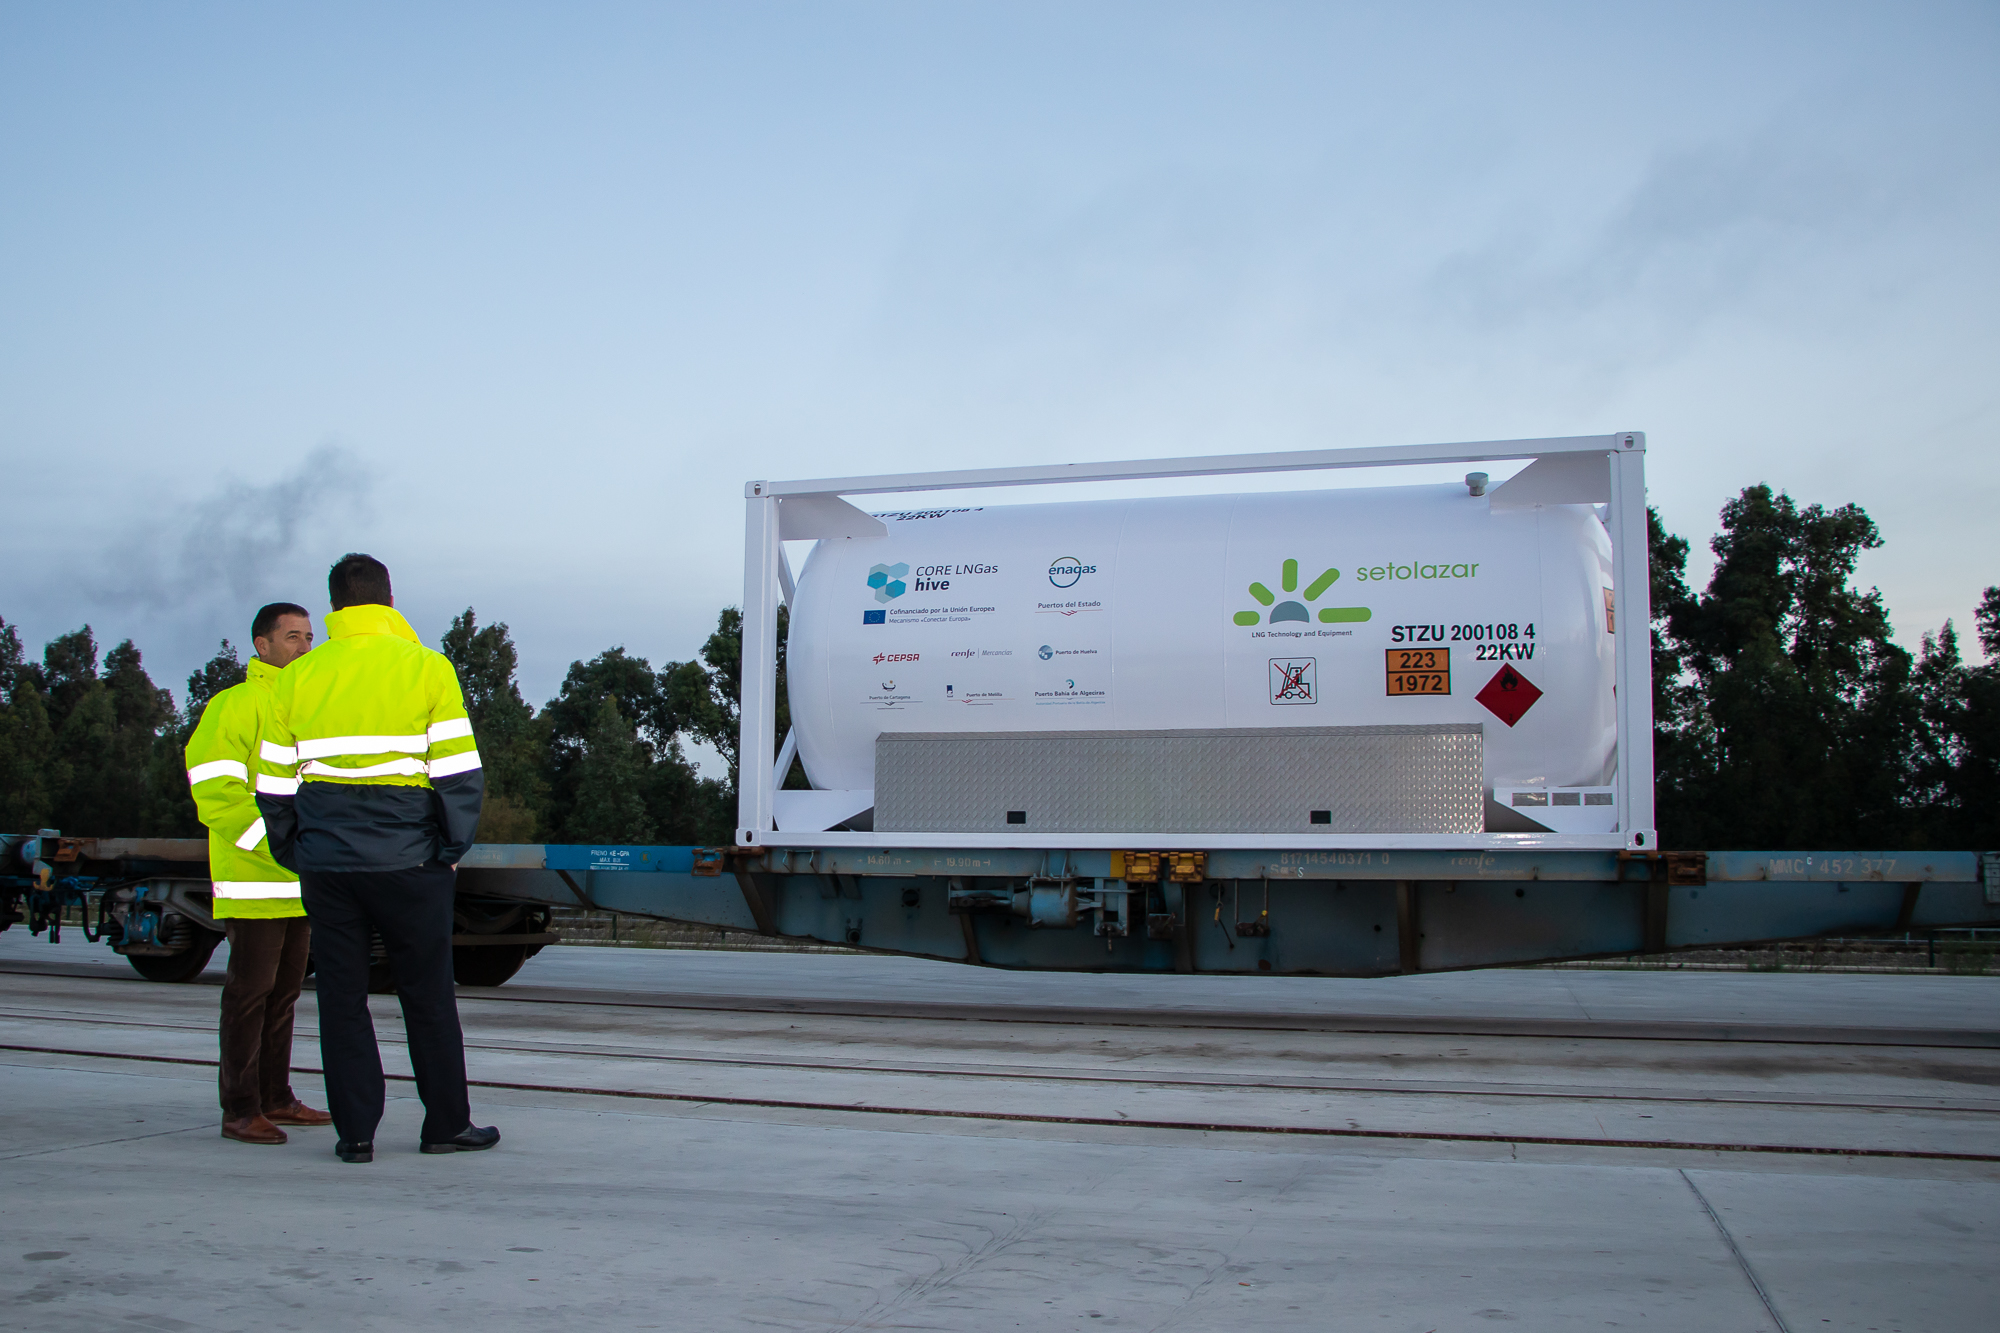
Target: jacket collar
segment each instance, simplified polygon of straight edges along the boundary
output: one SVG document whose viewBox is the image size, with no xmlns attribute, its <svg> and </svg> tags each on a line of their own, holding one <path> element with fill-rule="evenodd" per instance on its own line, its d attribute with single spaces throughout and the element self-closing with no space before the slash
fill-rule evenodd
<svg viewBox="0 0 2000 1333">
<path fill-rule="evenodd" d="M 421 642 L 404 617 L 391 607 L 375 604 L 363 604 L 331 612 L 324 618 L 330 639 L 339 639 L 368 634 L 397 636 L 414 643 Z"/>
<path fill-rule="evenodd" d="M 275 679 L 281 670 L 268 664 L 254 656 L 246 664 L 247 681 L 268 687 Z"/>
</svg>

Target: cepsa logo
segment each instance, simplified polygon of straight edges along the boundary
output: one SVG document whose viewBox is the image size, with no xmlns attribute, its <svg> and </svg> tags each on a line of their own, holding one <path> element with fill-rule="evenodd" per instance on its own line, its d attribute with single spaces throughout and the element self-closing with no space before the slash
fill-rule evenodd
<svg viewBox="0 0 2000 1333">
<path fill-rule="evenodd" d="M 878 654 L 871 659 L 876 664 L 910 662 L 920 661 L 920 653 Z"/>
<path fill-rule="evenodd" d="M 1082 563 L 1076 556 L 1059 556 L 1051 563 L 1048 573 L 1049 580 L 1054 587 L 1066 589 L 1072 587 L 1086 574 L 1096 574 L 1097 566 Z"/>
</svg>

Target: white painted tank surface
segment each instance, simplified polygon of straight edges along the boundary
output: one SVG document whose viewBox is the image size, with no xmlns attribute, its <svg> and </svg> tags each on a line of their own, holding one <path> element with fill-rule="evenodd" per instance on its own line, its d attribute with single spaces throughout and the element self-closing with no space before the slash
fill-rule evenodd
<svg viewBox="0 0 2000 1333">
<path fill-rule="evenodd" d="M 1616 764 L 1610 542 L 1596 511 L 1587 504 L 1502 508 L 1460 486 L 1419 486 L 881 512 L 886 539 L 819 541 L 798 579 L 788 647 L 790 705 L 802 760 L 815 788 L 872 789 L 877 733 L 1327 726 L 1481 722 L 1489 792 L 1607 786 Z M 1591 810 L 1589 823 L 1610 830 L 1613 812 Z"/>
</svg>

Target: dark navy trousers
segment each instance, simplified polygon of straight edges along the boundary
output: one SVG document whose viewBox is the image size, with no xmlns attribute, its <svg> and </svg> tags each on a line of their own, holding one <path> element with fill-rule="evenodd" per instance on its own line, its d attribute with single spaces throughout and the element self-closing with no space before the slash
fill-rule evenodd
<svg viewBox="0 0 2000 1333">
<path fill-rule="evenodd" d="M 384 1112 L 386 1082 L 367 996 L 372 931 L 381 934 L 395 978 L 417 1090 L 426 1110 L 420 1141 L 427 1143 L 450 1139 L 471 1125 L 466 1068 L 452 970 L 454 871 L 433 861 L 419 867 L 393 871 L 300 872 L 301 893 L 311 928 L 319 1014 L 321 1052 L 329 1110 L 340 1138 L 355 1142 L 371 1142 Z"/>
</svg>

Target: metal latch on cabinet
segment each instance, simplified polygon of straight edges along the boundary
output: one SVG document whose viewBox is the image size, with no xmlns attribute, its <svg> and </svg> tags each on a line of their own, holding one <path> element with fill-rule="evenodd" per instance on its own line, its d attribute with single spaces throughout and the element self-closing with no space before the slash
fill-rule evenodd
<svg viewBox="0 0 2000 1333">
<path fill-rule="evenodd" d="M 1206 877 L 1206 851 L 1165 852 L 1125 851 L 1112 853 L 1110 860 L 1110 878 L 1131 883 L 1201 883 Z"/>
</svg>

